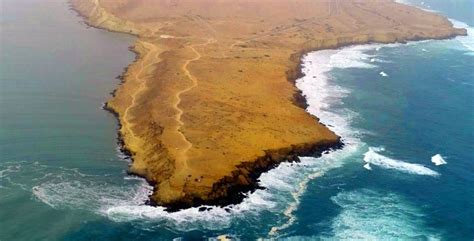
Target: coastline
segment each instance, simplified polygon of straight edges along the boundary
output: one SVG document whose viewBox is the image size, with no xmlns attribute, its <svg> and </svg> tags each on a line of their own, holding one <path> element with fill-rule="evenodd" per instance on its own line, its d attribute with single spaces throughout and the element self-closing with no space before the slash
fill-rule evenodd
<svg viewBox="0 0 474 241">
<path fill-rule="evenodd" d="M 339 137 L 336 142 L 330 143 L 319 142 L 311 143 L 306 143 L 275 150 L 269 150 L 265 151 L 265 155 L 255 160 L 244 162 L 233 171 L 230 176 L 227 176 L 214 184 L 210 200 L 200 200 L 193 196 L 181 198 L 183 201 L 170 203 L 165 205 L 170 211 L 174 211 L 190 207 L 194 207 L 202 205 L 212 205 L 223 206 L 238 203 L 244 198 L 244 192 L 253 191 L 259 188 L 258 181 L 258 177 L 263 173 L 273 168 L 283 161 L 298 161 L 300 156 L 310 155 L 316 157 L 327 151 L 342 148 L 343 144 Z M 438 36 L 434 38 L 425 38 L 417 36 L 411 36 L 411 38 L 405 38 L 394 36 L 390 39 L 385 36 L 374 35 L 358 36 L 352 38 L 344 37 L 329 39 L 324 39 L 310 45 L 314 46 L 306 48 L 292 55 L 290 60 L 294 66 L 287 71 L 287 80 L 294 85 L 296 80 L 304 76 L 302 69 L 302 58 L 307 54 L 314 51 L 328 49 L 336 49 L 348 46 L 376 43 L 388 44 L 389 43 L 403 43 L 407 41 L 415 41 L 433 39 L 443 39 L 450 38 L 463 34 L 459 32 L 450 35 Z M 133 160 L 133 155 L 131 150 L 127 147 L 122 132 L 121 134 L 122 125 L 119 112 L 108 104 L 108 101 L 103 108 L 112 113 L 118 120 L 119 129 L 118 134 L 117 141 L 121 151 Z M 308 108 L 307 100 L 303 95 L 301 90 L 298 90 L 294 93 L 292 102 L 297 106 L 304 109 Z M 124 76 L 128 71 L 130 66 L 140 60 L 142 56 L 133 47 L 129 50 L 136 54 L 135 61 L 126 67 L 121 77 L 122 85 L 125 81 Z M 142 173 L 131 170 L 129 170 L 129 174 L 136 175 L 144 178 L 156 190 L 156 183 Z M 121 32 L 92 24 L 85 21 L 90 26 L 103 29 L 114 32 Z M 73 7 L 71 8 L 82 17 L 87 19 L 88 18 Z M 160 204 L 150 199 L 149 205 L 155 206 Z M 312 116 L 318 123 L 319 121 L 317 116 Z M 113 97 L 118 88 L 111 93 Z"/>
<path fill-rule="evenodd" d="M 266 150 L 265 155 L 255 160 L 241 163 L 231 175 L 222 179 L 214 185 L 214 193 L 225 193 L 222 196 L 210 201 L 199 200 L 194 198 L 191 206 L 189 201 L 181 202 L 176 202 L 165 206 L 167 211 L 173 212 L 192 207 L 197 207 L 203 205 L 226 206 L 239 203 L 246 197 L 246 193 L 251 192 L 262 188 L 258 182 L 259 176 L 275 167 L 280 163 L 287 161 L 299 161 L 299 156 L 308 156 L 319 157 L 325 152 L 342 148 L 344 144 L 338 139 L 337 143 L 321 143 L 307 144 L 300 147 L 296 146 L 279 150 Z M 121 153 L 133 162 L 133 154 L 126 144 L 121 130 L 123 125 L 122 125 L 119 112 L 110 106 L 107 100 L 102 108 L 116 117 L 118 125 L 117 138 L 117 144 Z M 139 35 L 111 29 L 94 24 L 88 21 L 88 17 L 75 8 L 71 0 L 69 1 L 71 9 L 84 19 L 87 26 L 112 32 L 131 34 L 137 37 Z M 136 55 L 135 59 L 129 66 L 125 67 L 123 73 L 117 77 L 121 80 L 119 86 L 125 83 L 125 76 L 131 66 L 141 59 L 141 54 L 135 50 L 135 45 L 131 45 L 128 49 Z M 156 182 L 151 180 L 141 173 L 128 169 L 126 174 L 143 178 L 155 191 L 156 187 Z M 306 101 L 302 95 L 297 92 L 294 96 L 294 104 L 303 108 L 306 104 Z M 152 206 L 162 206 L 151 199 L 151 194 L 148 201 L 144 204 Z M 293 83 L 298 78 L 302 76 L 301 68 L 299 66 L 299 75 L 292 79 L 287 80 Z M 111 96 L 115 96 L 118 87 L 111 92 Z M 315 120 L 319 122 L 318 117 L 312 116 Z"/>
<path fill-rule="evenodd" d="M 129 168 L 133 162 L 133 156 L 130 150 L 126 146 L 124 138 L 121 130 L 123 126 L 120 118 L 120 114 L 114 109 L 109 106 L 109 100 L 102 103 L 101 109 L 109 113 L 115 117 L 117 123 L 116 134 L 116 142 L 118 150 L 122 155 L 122 159 L 129 160 Z M 67 1 L 69 7 L 68 9 L 84 20 L 82 23 L 91 28 L 94 28 L 113 33 L 128 34 L 138 38 L 139 37 L 137 34 L 115 30 L 108 28 L 100 26 L 102 25 L 93 24 L 88 21 L 88 17 L 79 10 L 74 7 L 72 0 Z M 129 70 L 130 66 L 138 62 L 142 56 L 139 52 L 135 50 L 135 43 L 128 47 L 128 51 L 134 53 L 135 57 L 133 61 L 128 65 L 124 67 L 122 73 L 114 78 L 120 80 L 116 88 L 109 92 L 110 96 L 115 97 L 117 91 L 119 87 L 125 83 L 125 76 Z M 149 185 L 154 188 L 156 183 L 150 180 L 145 176 L 134 172 L 129 169 L 126 170 L 127 175 L 138 177 L 142 179 Z M 150 200 L 151 194 L 148 201 L 144 204 L 154 206 L 156 205 Z"/>
<path fill-rule="evenodd" d="M 297 151 L 299 148 L 289 148 L 292 150 L 271 150 L 265 151 L 265 155 L 256 160 L 245 162 L 238 166 L 236 171 L 232 172 L 232 175 L 223 179 L 215 185 L 215 189 L 229 194 L 223 198 L 219 198 L 208 202 L 201 200 L 193 200 L 193 205 L 190 207 L 188 202 L 177 202 L 166 206 L 167 211 L 173 212 L 192 207 L 198 207 L 204 205 L 218 206 L 222 207 L 239 203 L 245 198 L 247 193 L 263 188 L 258 182 L 260 175 L 274 168 L 283 162 L 299 162 L 299 156 L 319 157 L 324 153 L 342 148 L 344 144 L 339 138 L 339 142 L 323 144 L 318 143 L 304 147 Z M 120 115 L 115 109 L 110 107 L 107 100 L 103 105 L 102 109 L 112 114 L 117 119 L 117 145 L 120 151 L 125 157 L 133 162 L 133 156 L 131 152 L 127 147 L 121 131 L 122 125 L 120 119 Z M 119 86 L 125 83 L 125 75 L 128 71 L 129 67 L 135 63 L 141 58 L 141 54 L 133 48 L 136 45 L 131 45 L 128 50 L 134 53 L 135 57 L 134 61 L 124 68 L 123 73 L 116 77 L 120 81 Z M 302 92 L 298 89 L 293 98 L 294 104 L 304 109 L 308 106 Z M 128 169 L 126 174 L 142 178 L 155 190 L 156 182 L 152 181 L 144 175 Z M 295 66 L 298 70 L 298 74 L 292 77 L 288 76 L 288 81 L 294 84 L 296 80 L 304 76 L 301 64 Z M 124 33 L 120 31 L 110 29 L 84 21 L 87 26 L 111 32 Z M 87 19 L 87 17 L 74 7 L 71 1 L 69 1 L 70 9 L 74 11 L 80 17 Z M 151 199 L 152 193 L 148 201 L 144 204 L 152 206 L 161 206 Z M 281 151 L 289 153 L 288 154 L 277 157 Z M 118 87 L 109 94 L 114 97 Z M 318 122 L 319 118 L 315 116 L 311 116 Z M 137 37 L 139 36 L 131 33 L 125 33 Z M 300 63 L 301 61 L 303 55 L 300 55 Z"/>
<path fill-rule="evenodd" d="M 250 186 L 242 201 L 229 198 L 230 205 L 206 205 L 174 210 L 150 201 L 155 185 L 142 176 L 130 172 L 133 153 L 124 154 L 125 146 L 120 130 L 128 121 L 137 135 L 144 124 L 139 118 L 145 110 L 164 116 L 157 106 L 147 105 L 152 97 L 159 101 L 168 101 L 157 95 L 175 83 L 183 83 L 178 90 L 190 86 L 181 68 L 185 60 L 197 57 L 187 45 L 205 43 L 207 39 L 178 39 L 180 26 L 171 25 L 151 38 L 139 40 L 131 35 L 91 27 L 64 1 L 17 0 L 5 2 L 2 42 L 2 75 L 0 137 L 0 188 L 5 195 L 0 195 L 1 236 L 6 240 L 18 241 L 43 240 L 189 240 L 212 239 L 255 240 L 393 240 L 463 240 L 474 235 L 474 209 L 474 200 L 466 197 L 474 193 L 474 172 L 470 171 L 474 158 L 471 146 L 474 129 L 474 71 L 474 19 L 470 10 L 474 8 L 474 0 L 450 4 L 451 0 L 406 0 L 445 16 L 458 28 L 466 28 L 468 35 L 446 40 L 409 41 L 405 43 L 353 45 L 336 49 L 314 51 L 295 56 L 295 69 L 302 69 L 295 84 L 306 110 L 340 137 L 343 146 L 315 158 L 300 156 L 298 161 L 289 160 L 271 166 L 257 177 L 259 187 Z M 257 81 L 268 87 L 257 91 L 234 87 L 242 101 L 263 93 L 262 100 L 272 103 L 262 108 L 244 108 L 257 116 L 272 113 L 268 108 L 292 105 L 292 94 L 273 91 L 294 86 L 284 74 L 293 64 L 285 61 L 290 55 L 272 49 L 300 49 L 295 45 L 274 45 L 273 40 L 294 40 L 280 33 L 247 43 L 217 37 L 216 44 L 194 47 L 203 57 L 189 64 L 187 69 L 199 82 L 195 89 L 181 95 L 185 136 L 192 138 L 192 122 L 202 118 L 223 134 L 217 138 L 233 139 L 236 133 L 223 123 L 190 110 L 209 111 L 201 107 L 209 97 L 223 100 L 224 106 L 213 105 L 211 113 L 224 111 L 232 116 L 244 114 L 231 107 L 236 104 L 218 93 L 202 96 L 195 94 L 210 84 L 221 92 L 228 81 L 245 81 L 253 87 Z M 125 18 L 137 12 L 150 21 L 155 21 L 160 6 L 149 6 L 153 11 L 143 11 L 143 4 L 168 0 L 99 0 L 106 10 Z M 388 3 L 376 12 L 391 17 L 401 9 L 406 13 L 409 9 L 392 7 L 388 0 L 365 1 L 357 0 L 329 0 L 342 3 L 339 11 L 353 13 L 354 19 L 385 25 L 383 17 L 357 18 L 357 8 L 343 8 L 343 4 L 354 2 L 373 10 L 378 3 Z M 123 87 L 130 95 L 139 90 L 135 104 L 144 106 L 132 107 L 125 122 L 120 121 L 117 112 L 103 105 L 113 98 L 128 100 Z M 170 41 L 180 43 L 186 51 L 165 53 L 161 59 L 179 58 L 180 62 L 164 61 L 144 70 L 139 78 L 147 81 L 142 87 L 136 77 L 141 67 L 158 61 L 151 44 L 168 49 Z M 343 23 L 352 32 L 359 30 L 342 16 L 334 16 L 332 22 L 316 11 L 319 25 L 308 24 L 288 31 L 289 35 L 304 34 L 328 23 Z M 259 0 L 184 0 L 171 2 L 197 9 L 192 4 L 202 2 L 263 2 Z M 229 33 L 222 29 L 233 21 L 223 22 L 197 12 L 227 38 Z M 269 115 L 268 124 L 255 123 L 253 131 L 258 135 L 268 128 L 285 129 L 273 124 L 274 118 Z M 169 64 L 182 78 L 171 75 L 161 78 Z M 273 2 L 328 2 L 328 0 L 269 0 Z M 265 15 L 265 22 L 255 21 L 261 28 L 272 29 Z M 192 168 L 215 166 L 220 164 L 214 160 Z M 124 3 L 125 14 L 115 11 L 116 3 Z M 284 68 L 267 69 L 266 64 L 284 64 Z M 227 142 L 225 147 L 209 146 L 225 151 L 235 148 Z M 180 18 L 180 22 L 196 28 L 197 23 Z M 270 90 L 283 101 L 265 97 Z M 207 75 L 209 69 L 225 78 Z M 428 17 L 429 21 L 418 21 L 424 25 L 437 22 Z M 414 18 L 409 19 L 404 26 L 416 23 Z M 204 139 L 189 139 L 194 145 Z M 228 193 L 239 195 L 239 190 L 233 189 Z M 275 88 L 275 79 L 281 79 L 280 85 Z M 239 25 L 246 21 L 233 17 Z M 223 14 L 208 7 L 210 13 Z M 281 14 L 273 18 L 282 22 Z M 228 182 L 238 182 L 229 176 Z M 288 120 L 284 114 L 278 118 Z"/>
</svg>

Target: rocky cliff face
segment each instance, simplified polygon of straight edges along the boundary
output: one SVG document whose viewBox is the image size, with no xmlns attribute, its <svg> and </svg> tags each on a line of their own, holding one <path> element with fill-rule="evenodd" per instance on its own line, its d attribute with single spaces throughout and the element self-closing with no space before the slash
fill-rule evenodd
<svg viewBox="0 0 474 241">
<path fill-rule="evenodd" d="M 87 22 L 88 23 L 93 26 L 111 31 L 127 33 L 137 35 L 142 32 L 143 32 L 144 28 L 139 25 L 129 21 L 119 18 L 105 10 L 105 9 L 99 2 L 99 0 L 87 0 L 85 1 L 74 1 L 74 8 L 80 15 L 84 16 Z"/>
<path fill-rule="evenodd" d="M 119 117 L 120 125 L 120 138 L 123 149 L 134 159 L 129 172 L 146 178 L 155 188 L 149 203 L 176 209 L 205 204 L 223 205 L 238 202 L 243 198 L 242 193 L 257 188 L 259 175 L 283 161 L 297 161 L 300 155 L 319 155 L 324 151 L 342 146 L 340 138 L 303 109 L 307 102 L 294 85 L 294 80 L 301 76 L 300 65 L 301 56 L 309 51 L 375 42 L 386 43 L 449 38 L 467 33 L 462 29 L 456 29 L 443 17 L 386 0 L 365 2 L 361 1 L 274 0 L 270 6 L 264 1 L 205 0 L 201 1 L 187 0 L 172 3 L 165 0 L 72 0 L 72 6 L 90 25 L 108 30 L 133 34 L 139 37 L 132 49 L 138 57 L 125 71 L 122 83 L 105 106 Z"/>
</svg>

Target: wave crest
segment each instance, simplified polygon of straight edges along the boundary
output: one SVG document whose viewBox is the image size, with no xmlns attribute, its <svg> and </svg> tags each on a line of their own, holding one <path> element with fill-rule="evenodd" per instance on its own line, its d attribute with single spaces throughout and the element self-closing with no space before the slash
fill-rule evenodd
<svg viewBox="0 0 474 241">
<path fill-rule="evenodd" d="M 436 166 L 441 165 L 447 164 L 447 163 L 444 159 L 440 154 L 437 154 L 433 156 L 432 155 L 431 160 Z"/>
<path fill-rule="evenodd" d="M 439 173 L 436 172 L 420 164 L 409 163 L 400 160 L 396 160 L 385 156 L 379 153 L 385 149 L 379 148 L 369 147 L 369 149 L 364 155 L 364 162 L 372 164 L 378 166 L 385 169 L 392 169 L 411 174 L 422 175 L 435 176 L 439 176 Z"/>
</svg>

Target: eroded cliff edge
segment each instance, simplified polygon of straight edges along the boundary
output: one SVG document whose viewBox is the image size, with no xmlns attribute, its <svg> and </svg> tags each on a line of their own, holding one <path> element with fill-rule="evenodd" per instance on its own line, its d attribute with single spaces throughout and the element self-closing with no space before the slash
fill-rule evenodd
<svg viewBox="0 0 474 241">
<path fill-rule="evenodd" d="M 260 173 L 285 160 L 296 160 L 298 155 L 317 155 L 324 151 L 341 145 L 339 137 L 304 111 L 305 101 L 292 82 L 301 75 L 300 60 L 303 54 L 310 51 L 373 42 L 387 43 L 429 39 L 443 39 L 465 34 L 465 30 L 453 28 L 450 22 L 440 16 L 386 0 L 365 1 L 265 0 L 216 1 L 116 0 L 72 0 L 73 8 L 84 17 L 90 25 L 114 31 L 134 34 L 139 37 L 132 49 L 137 53 L 137 60 L 128 67 L 123 76 L 123 82 L 107 103 L 107 108 L 117 114 L 120 122 L 120 134 L 124 148 L 133 158 L 130 172 L 144 177 L 155 186 L 151 203 L 177 208 L 209 204 L 223 205 L 239 201 L 243 196 L 239 193 L 256 187 L 256 181 Z"/>
</svg>

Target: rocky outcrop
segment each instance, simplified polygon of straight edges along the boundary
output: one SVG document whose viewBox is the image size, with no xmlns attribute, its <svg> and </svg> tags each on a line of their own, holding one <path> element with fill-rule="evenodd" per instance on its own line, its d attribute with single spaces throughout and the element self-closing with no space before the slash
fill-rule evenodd
<svg viewBox="0 0 474 241">
<path fill-rule="evenodd" d="M 163 205 L 167 207 L 169 211 L 175 211 L 190 207 L 197 207 L 203 205 L 210 205 L 223 206 L 240 203 L 246 196 L 245 194 L 260 188 L 258 180 L 261 174 L 275 167 L 282 162 L 299 162 L 299 156 L 307 156 L 320 157 L 323 153 L 340 148 L 344 145 L 339 138 L 333 141 L 329 142 L 306 143 L 277 150 L 266 150 L 264 155 L 253 160 L 241 163 L 228 175 L 214 183 L 209 193 L 204 196 L 191 195 L 187 194 L 178 200 L 167 203 L 157 203 L 155 200 L 148 203 L 152 205 Z"/>
</svg>

